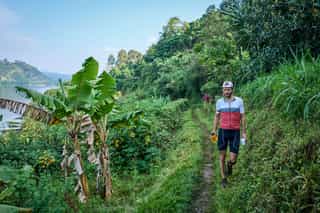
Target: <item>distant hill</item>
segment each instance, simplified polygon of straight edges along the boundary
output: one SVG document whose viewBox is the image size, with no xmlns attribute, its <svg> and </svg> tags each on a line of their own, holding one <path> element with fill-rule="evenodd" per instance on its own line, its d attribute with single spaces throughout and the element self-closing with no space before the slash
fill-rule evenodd
<svg viewBox="0 0 320 213">
<path fill-rule="evenodd" d="M 6 59 L 2 60 L 0 60 L 0 82 L 3 83 L 25 84 L 40 85 L 51 85 L 55 83 L 47 76 L 38 70 L 37 68 L 22 61 L 15 60 L 17 61 L 11 62 L 10 62 Z"/>
</svg>

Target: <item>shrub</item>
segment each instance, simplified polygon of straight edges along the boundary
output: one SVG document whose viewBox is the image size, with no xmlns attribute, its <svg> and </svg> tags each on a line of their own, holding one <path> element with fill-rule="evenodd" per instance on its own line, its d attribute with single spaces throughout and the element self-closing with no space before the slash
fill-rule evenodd
<svg viewBox="0 0 320 213">
<path fill-rule="evenodd" d="M 185 99 L 179 99 L 175 101 L 170 101 L 166 98 L 150 99 L 131 101 L 136 96 L 129 96 L 121 100 L 121 107 L 119 113 L 114 117 L 112 119 L 126 115 L 127 111 L 143 110 L 143 115 L 137 117 L 137 118 L 130 121 L 128 126 L 126 127 L 111 129 L 108 141 L 110 148 L 112 169 L 118 172 L 128 170 L 136 170 L 140 172 L 148 172 L 151 166 L 159 159 L 165 159 L 165 153 L 169 147 L 173 147 L 174 145 L 171 139 L 174 132 L 181 127 L 181 121 L 180 117 L 185 109 L 187 100 Z"/>
</svg>

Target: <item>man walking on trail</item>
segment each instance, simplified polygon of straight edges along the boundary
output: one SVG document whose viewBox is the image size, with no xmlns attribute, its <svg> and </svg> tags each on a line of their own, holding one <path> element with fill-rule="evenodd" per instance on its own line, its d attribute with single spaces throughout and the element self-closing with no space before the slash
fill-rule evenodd
<svg viewBox="0 0 320 213">
<path fill-rule="evenodd" d="M 213 124 L 213 129 L 211 133 L 212 135 L 216 134 L 218 123 L 220 123 L 220 126 L 218 134 L 218 148 L 220 152 L 220 168 L 222 180 L 222 187 L 226 187 L 227 183 L 226 175 L 232 175 L 232 167 L 236 164 L 237 156 L 239 150 L 240 138 L 240 126 L 242 126 L 242 138 L 246 139 L 245 117 L 243 100 L 241 98 L 233 96 L 233 83 L 229 81 L 225 81 L 223 84 L 223 98 L 219 99 L 216 103 L 216 112 Z M 226 151 L 229 144 L 230 155 L 230 159 L 227 163 L 226 170 L 225 172 L 225 165 Z"/>
</svg>

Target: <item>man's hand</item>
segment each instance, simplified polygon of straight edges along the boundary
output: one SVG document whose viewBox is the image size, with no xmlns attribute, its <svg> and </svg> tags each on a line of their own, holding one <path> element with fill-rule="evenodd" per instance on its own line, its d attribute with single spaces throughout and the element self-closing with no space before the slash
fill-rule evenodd
<svg viewBox="0 0 320 213">
<path fill-rule="evenodd" d="M 210 134 L 212 135 L 216 135 L 216 131 L 214 130 L 212 130 Z"/>
</svg>

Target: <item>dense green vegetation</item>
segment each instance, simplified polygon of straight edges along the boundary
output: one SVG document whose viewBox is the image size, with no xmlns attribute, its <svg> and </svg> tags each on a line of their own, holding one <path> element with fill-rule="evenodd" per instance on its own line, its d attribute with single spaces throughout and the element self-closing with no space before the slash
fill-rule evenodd
<svg viewBox="0 0 320 213">
<path fill-rule="evenodd" d="M 191 117 L 190 112 L 182 113 L 186 107 L 185 99 L 172 102 L 164 98 L 140 100 L 133 94 L 134 103 L 129 99 L 120 100 L 127 110 L 133 111 L 138 107 L 146 106 L 143 118 L 138 119 L 135 124 L 128 127 L 111 129 L 110 136 L 107 142 L 110 146 L 111 163 L 114 195 L 109 202 L 105 203 L 97 196 L 84 206 L 80 205 L 72 192 L 75 182 L 75 176 L 71 176 L 64 181 L 63 170 L 59 169 L 63 157 L 61 153 L 68 131 L 61 125 L 49 127 L 41 123 L 30 120 L 26 120 L 21 134 L 7 133 L 2 136 L 0 149 L 1 157 L 1 174 L 6 174 L 10 168 L 13 174 L 20 173 L 22 175 L 9 179 L 1 178 L 5 187 L 10 190 L 1 192 L 1 203 L 20 206 L 31 207 L 38 211 L 47 211 L 52 208 L 52 211 L 63 211 L 71 207 L 75 210 L 80 209 L 96 209 L 107 208 L 117 211 L 123 209 L 140 208 L 145 210 L 155 208 L 155 206 L 151 206 L 151 199 L 163 190 L 162 185 L 169 184 L 174 184 L 186 178 L 185 183 L 191 187 L 197 172 L 197 167 L 200 156 L 198 151 L 191 155 L 192 151 L 199 149 L 200 139 Z M 179 195 L 181 200 L 174 201 L 168 208 L 172 209 L 178 206 L 183 207 L 189 202 L 190 189 L 183 187 L 180 193 L 172 189 L 166 192 L 174 199 Z M 89 180 L 95 176 L 95 168 L 89 164 L 85 164 Z M 153 123 L 152 128 L 145 132 L 145 123 Z M 68 144 L 68 150 L 72 150 L 72 144 Z M 149 207 L 142 204 L 146 202 L 150 203 Z M 121 116 L 122 112 L 110 120 Z M 61 193 L 60 195 L 50 196 L 55 193 Z M 131 131 L 136 135 L 130 137 Z M 117 139 L 121 140 L 117 143 L 113 142 Z M 91 191 L 95 191 L 91 184 Z M 163 201 L 169 201 L 166 197 Z M 157 205 L 155 200 L 153 205 Z M 25 168 L 26 163 L 29 167 Z M 68 199 L 64 200 L 66 195 Z M 183 121 L 180 117 L 184 117 Z M 21 173 L 27 171 L 29 173 Z"/>
<path fill-rule="evenodd" d="M 251 0 L 247 1 L 235 0 L 226 0 L 221 4 L 222 12 L 231 18 L 231 24 L 238 47 L 249 52 L 251 60 L 250 65 L 251 72 L 269 72 L 280 63 L 287 59 L 292 58 L 292 54 L 302 54 L 309 51 L 315 57 L 319 55 L 320 47 L 319 37 L 320 27 L 320 8 L 319 1 L 309 0 L 297 0 L 289 1 L 281 0 L 277 1 L 271 0 Z"/>
<path fill-rule="evenodd" d="M 203 138 L 208 137 L 198 122 L 212 129 L 213 110 L 203 110 L 200 101 L 204 93 L 214 98 L 221 95 L 221 83 L 225 80 L 235 81 L 237 95 L 243 97 L 247 114 L 248 145 L 240 147 L 239 159 L 226 189 L 220 187 L 218 151 L 214 150 L 214 178 L 210 198 L 210 212 L 320 212 L 320 132 L 319 126 L 320 92 L 319 29 L 320 5 L 315 1 L 272 1 L 252 0 L 248 1 L 224 0 L 220 10 L 211 5 L 202 17 L 192 22 L 185 22 L 176 17 L 171 18 L 163 29 L 159 41 L 151 46 L 144 55 L 134 50 L 120 50 L 117 57 L 110 55 L 107 60 L 109 73 L 98 74 L 97 63 L 93 58 L 88 58 L 80 71 L 74 74 L 70 82 L 60 83 L 60 90 L 54 90 L 42 95 L 19 88 L 52 115 L 49 125 L 29 119 L 25 119 L 23 129 L 19 134 L 7 133 L 0 136 L 0 204 L 31 208 L 37 212 L 187 212 L 192 202 L 193 189 L 197 187 L 201 168 Z M 60 163 L 65 159 L 64 148 L 69 154 L 80 151 L 85 178 L 83 184 L 88 184 L 87 202 L 80 202 L 73 190 L 79 179 L 72 166 L 60 171 Z M 93 153 L 97 153 L 106 152 L 109 161 L 102 170 L 94 163 L 89 163 Z M 89 140 L 90 131 L 80 131 L 83 117 L 86 113 L 98 129 Z M 109 171 L 102 184 L 95 180 L 98 171 Z M 109 174 L 112 178 L 112 194 L 105 195 Z M 89 144 L 94 140 L 94 148 Z"/>
</svg>

